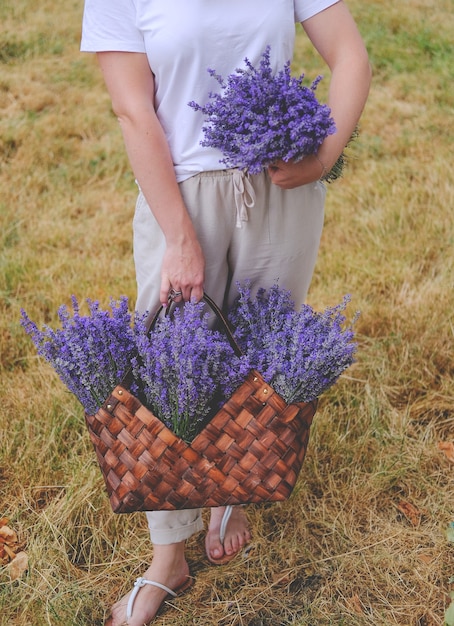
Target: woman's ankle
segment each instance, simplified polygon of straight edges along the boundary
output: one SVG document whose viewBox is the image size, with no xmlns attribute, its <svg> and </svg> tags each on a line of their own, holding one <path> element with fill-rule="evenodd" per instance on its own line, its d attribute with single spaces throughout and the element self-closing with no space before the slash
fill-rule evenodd
<svg viewBox="0 0 454 626">
<path fill-rule="evenodd" d="M 162 545 L 156 544 L 153 545 L 153 560 L 143 576 L 146 578 L 148 576 L 152 579 L 167 585 L 168 583 L 179 584 L 184 577 L 189 575 L 189 567 L 185 555 L 185 540 L 179 543 Z"/>
</svg>

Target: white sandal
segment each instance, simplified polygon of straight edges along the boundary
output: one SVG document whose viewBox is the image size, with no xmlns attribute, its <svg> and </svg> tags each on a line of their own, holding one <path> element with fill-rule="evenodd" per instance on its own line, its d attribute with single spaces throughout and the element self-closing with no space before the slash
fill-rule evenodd
<svg viewBox="0 0 454 626">
<path fill-rule="evenodd" d="M 129 620 L 132 616 L 134 601 L 141 588 L 147 585 L 153 586 L 163 590 L 172 597 L 175 598 L 184 591 L 188 589 L 192 584 L 192 580 L 189 576 L 187 580 L 174 590 L 160 583 L 146 579 L 140 576 L 135 582 L 130 596 L 128 602 L 126 612 L 126 619 Z"/>
<path fill-rule="evenodd" d="M 223 547 L 227 528 L 227 525 L 233 511 L 233 506 L 231 505 L 227 505 L 224 512 L 220 527 L 220 542 Z"/>
</svg>

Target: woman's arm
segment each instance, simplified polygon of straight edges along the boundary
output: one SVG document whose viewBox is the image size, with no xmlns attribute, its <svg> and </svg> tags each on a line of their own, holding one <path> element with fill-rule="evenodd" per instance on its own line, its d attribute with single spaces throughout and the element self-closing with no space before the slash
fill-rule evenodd
<svg viewBox="0 0 454 626">
<path fill-rule="evenodd" d="M 204 257 L 192 223 L 180 193 L 176 180 L 171 156 L 164 132 L 155 112 L 154 103 L 154 79 L 145 54 L 121 52 L 102 52 L 97 54 L 102 73 L 112 101 L 113 111 L 117 115 L 122 131 L 126 150 L 135 176 L 149 205 L 165 236 L 167 246 L 161 269 L 160 302 L 166 304 L 170 287 L 182 291 L 185 302 L 193 298 L 198 301 L 203 297 L 204 267 Z"/>
<path fill-rule="evenodd" d="M 306 157 L 298 163 L 291 162 L 285 163 L 281 161 L 268 169 L 273 183 L 284 188 L 291 188 L 316 180 L 324 174 L 323 164 L 329 172 L 347 144 L 357 124 L 367 99 L 371 80 L 371 71 L 367 52 L 356 25 L 346 5 L 341 1 L 308 19 L 302 25 L 311 42 L 327 64 L 331 71 L 328 104 L 336 124 L 336 133 L 328 137 L 323 143 L 318 153 L 319 161 L 314 157 Z"/>
</svg>

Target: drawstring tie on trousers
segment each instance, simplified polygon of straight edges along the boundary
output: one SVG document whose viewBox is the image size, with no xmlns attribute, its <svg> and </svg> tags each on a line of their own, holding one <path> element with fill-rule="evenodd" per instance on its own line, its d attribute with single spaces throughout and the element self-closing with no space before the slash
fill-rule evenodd
<svg viewBox="0 0 454 626">
<path fill-rule="evenodd" d="M 232 170 L 234 193 L 234 197 L 236 209 L 236 228 L 242 228 L 242 223 L 248 221 L 248 210 L 254 206 L 256 198 L 254 189 L 250 181 L 248 174 L 243 170 L 241 170 L 236 168 Z M 137 180 L 136 179 L 136 183 L 140 192 L 143 193 Z"/>
<path fill-rule="evenodd" d="M 238 169 L 233 169 L 233 178 L 234 194 L 236 209 L 236 228 L 242 228 L 242 223 L 248 221 L 248 209 L 254 206 L 255 202 L 255 192 L 247 174 L 245 171 Z"/>
</svg>

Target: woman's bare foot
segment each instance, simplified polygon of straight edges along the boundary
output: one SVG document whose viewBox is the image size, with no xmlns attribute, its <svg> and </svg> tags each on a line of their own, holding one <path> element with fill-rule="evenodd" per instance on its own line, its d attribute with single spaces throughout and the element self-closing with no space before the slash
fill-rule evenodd
<svg viewBox="0 0 454 626">
<path fill-rule="evenodd" d="M 206 554 L 210 562 L 217 564 L 222 564 L 229 561 L 250 541 L 251 537 L 247 518 L 241 506 L 234 506 L 226 527 L 224 542 L 221 542 L 220 533 L 222 520 L 226 507 L 217 507 L 211 509 L 211 517 L 208 530 L 205 541 Z"/>
<path fill-rule="evenodd" d="M 189 568 L 185 559 L 184 550 L 185 541 L 179 543 L 167 545 L 155 545 L 152 563 L 143 575 L 143 578 L 160 583 L 173 590 L 177 590 L 188 580 Z M 149 585 L 145 585 L 140 588 L 133 605 L 132 616 L 128 622 L 126 613 L 128 601 L 132 591 L 128 593 L 113 605 L 110 617 L 105 626 L 142 626 L 149 623 L 156 615 L 168 594 L 162 589 Z"/>
</svg>

